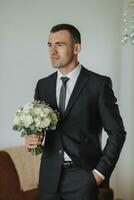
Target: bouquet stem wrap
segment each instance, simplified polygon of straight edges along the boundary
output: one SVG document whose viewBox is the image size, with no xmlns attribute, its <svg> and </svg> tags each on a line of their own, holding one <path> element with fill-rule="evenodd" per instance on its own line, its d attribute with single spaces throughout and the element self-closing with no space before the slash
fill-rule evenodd
<svg viewBox="0 0 134 200">
<path fill-rule="evenodd" d="M 29 150 L 32 154 L 33 156 L 41 154 L 43 150 L 43 146 L 42 145 L 38 145 L 37 147 Z"/>
</svg>

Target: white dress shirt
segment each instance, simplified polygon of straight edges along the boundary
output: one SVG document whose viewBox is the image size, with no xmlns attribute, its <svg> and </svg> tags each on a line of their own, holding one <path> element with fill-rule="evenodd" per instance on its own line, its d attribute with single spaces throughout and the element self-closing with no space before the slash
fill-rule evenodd
<svg viewBox="0 0 134 200">
<path fill-rule="evenodd" d="M 67 108 L 68 102 L 73 90 L 76 83 L 76 82 L 81 70 L 81 66 L 79 63 L 78 66 L 72 71 L 68 74 L 65 76 L 69 78 L 69 79 L 66 84 L 66 96 L 65 105 L 65 109 Z M 56 97 L 58 107 L 59 105 L 59 101 L 60 91 L 62 84 L 61 76 L 62 77 L 66 75 L 61 74 L 61 73 L 58 69 L 57 73 L 57 77 L 56 90 Z M 64 161 L 71 161 L 71 159 L 68 154 L 64 151 Z M 105 177 L 102 174 L 95 169 L 94 170 L 104 181 Z"/>
<path fill-rule="evenodd" d="M 73 90 L 78 77 L 80 73 L 81 67 L 80 63 L 75 69 L 65 76 L 69 78 L 69 79 L 66 84 L 66 96 L 65 105 L 65 109 L 66 109 L 68 102 Z M 57 76 L 56 92 L 57 105 L 59 106 L 59 101 L 60 91 L 62 84 L 61 76 L 62 77 L 66 75 L 61 74 L 59 70 Z M 64 160 L 66 161 L 70 161 L 71 159 L 65 151 L 64 153 Z"/>
</svg>

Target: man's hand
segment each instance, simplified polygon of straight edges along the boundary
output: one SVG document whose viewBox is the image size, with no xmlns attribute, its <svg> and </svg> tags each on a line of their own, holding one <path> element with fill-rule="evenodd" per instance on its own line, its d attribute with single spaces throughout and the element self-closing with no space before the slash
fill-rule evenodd
<svg viewBox="0 0 134 200">
<path fill-rule="evenodd" d="M 38 134 L 34 133 L 30 135 L 26 135 L 25 138 L 25 145 L 29 150 L 35 148 L 42 143 L 44 136 L 44 134 L 42 133 Z"/>
<path fill-rule="evenodd" d="M 98 186 L 103 182 L 103 179 L 100 177 L 102 176 L 100 176 L 93 170 L 92 172 L 94 176 Z"/>
</svg>

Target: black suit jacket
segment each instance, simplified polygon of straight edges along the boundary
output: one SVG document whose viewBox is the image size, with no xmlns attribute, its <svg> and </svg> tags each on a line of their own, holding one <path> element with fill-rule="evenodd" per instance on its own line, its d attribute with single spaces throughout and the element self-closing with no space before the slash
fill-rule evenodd
<svg viewBox="0 0 134 200">
<path fill-rule="evenodd" d="M 105 176 L 107 181 L 110 176 L 115 166 L 117 161 L 124 142 L 126 134 L 116 101 L 117 101 L 112 90 L 112 86 L 110 78 L 105 76 L 100 75 L 90 71 L 83 67 L 82 66 L 81 71 L 67 106 L 65 113 L 61 117 L 56 130 L 52 131 L 47 131 L 45 143 L 44 148 L 44 152 L 41 159 L 40 176 L 39 184 L 40 192 L 54 193 L 57 190 L 61 174 L 61 167 L 63 163 L 63 151 L 65 150 L 75 164 L 87 170 L 91 170 L 95 168 Z M 58 110 L 56 99 L 56 85 L 57 71 L 55 73 L 49 76 L 38 81 L 37 86 L 35 92 L 35 99 L 38 100 L 44 101 L 50 105 L 54 109 Z M 107 132 L 108 136 L 107 142 L 104 149 L 102 151 L 101 144 L 101 136 L 103 127 L 106 132 Z"/>
</svg>

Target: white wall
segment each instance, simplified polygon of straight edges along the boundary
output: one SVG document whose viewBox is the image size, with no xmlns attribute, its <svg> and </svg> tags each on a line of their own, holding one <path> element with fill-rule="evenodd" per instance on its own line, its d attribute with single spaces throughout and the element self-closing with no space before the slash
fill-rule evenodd
<svg viewBox="0 0 134 200">
<path fill-rule="evenodd" d="M 49 74 L 53 71 L 50 64 L 47 46 L 47 41 L 49 32 L 52 26 L 59 23 L 71 23 L 78 27 L 82 35 L 82 50 L 79 59 L 82 64 L 89 69 L 112 77 L 115 94 L 118 97 L 121 104 L 121 113 L 125 112 L 124 116 L 127 124 L 127 119 L 125 116 L 126 113 L 124 108 L 128 99 L 123 96 L 125 96 L 123 90 L 119 90 L 123 74 L 120 76 L 120 71 L 124 62 L 121 58 L 125 57 L 122 52 L 120 43 L 121 37 L 122 10 L 123 2 L 122 0 L 93 0 L 95 1 L 87 0 L 72 0 L 68 1 L 62 0 L 11 0 L 0 0 L 0 72 L 0 125 L 1 129 L 0 136 L 0 149 L 24 143 L 24 141 L 17 132 L 12 131 L 14 113 L 18 107 L 24 105 L 25 103 L 33 100 L 34 90 L 37 80 Z M 132 155 L 129 154 L 132 147 L 131 137 L 130 139 L 129 138 L 130 143 L 124 148 L 129 156 L 126 163 L 122 161 L 124 158 L 125 151 L 121 154 L 121 158 L 112 179 L 112 186 L 116 193 L 114 194 L 118 197 L 123 197 L 124 200 L 131 200 L 129 188 L 125 189 L 126 185 L 122 183 L 127 176 L 122 178 L 122 174 L 130 169 L 130 160 L 132 160 Z M 122 195 L 122 191 L 125 191 L 125 196 Z M 124 98 L 124 102 L 122 102 L 120 97 Z M 127 149 L 130 144 L 131 148 Z M 118 168 L 121 169 L 119 174 Z"/>
</svg>

